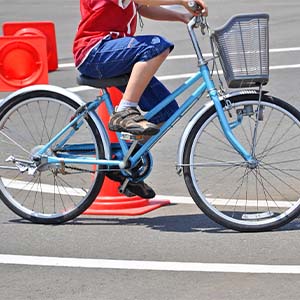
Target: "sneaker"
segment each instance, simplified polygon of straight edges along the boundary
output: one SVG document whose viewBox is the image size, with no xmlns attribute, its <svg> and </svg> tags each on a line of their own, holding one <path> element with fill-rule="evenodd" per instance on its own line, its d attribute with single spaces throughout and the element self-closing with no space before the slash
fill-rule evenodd
<svg viewBox="0 0 300 300">
<path fill-rule="evenodd" d="M 146 199 L 154 198 L 156 194 L 154 190 L 143 181 L 138 181 L 140 182 L 128 182 L 125 192 L 125 195 L 130 196 L 128 197 L 136 195 Z M 122 183 L 126 178 L 125 176 L 120 173 L 122 172 L 116 171 L 110 171 L 112 172 L 107 172 L 106 175 L 109 179 Z"/>
<path fill-rule="evenodd" d="M 119 112 L 114 112 L 110 118 L 108 126 L 111 131 L 115 131 L 122 132 L 120 131 L 128 132 L 135 135 L 154 135 L 159 132 L 159 128 L 157 125 L 147 121 L 141 114 L 137 108 L 131 107 Z"/>
</svg>

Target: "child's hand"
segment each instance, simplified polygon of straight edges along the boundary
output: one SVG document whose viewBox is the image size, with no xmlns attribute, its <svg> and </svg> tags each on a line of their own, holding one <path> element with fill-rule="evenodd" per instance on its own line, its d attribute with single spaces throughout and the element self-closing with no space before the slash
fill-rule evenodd
<svg viewBox="0 0 300 300">
<path fill-rule="evenodd" d="M 208 8 L 204 1 L 202 0 L 182 0 L 182 5 L 194 15 L 198 15 L 207 16 L 208 14 Z"/>
</svg>

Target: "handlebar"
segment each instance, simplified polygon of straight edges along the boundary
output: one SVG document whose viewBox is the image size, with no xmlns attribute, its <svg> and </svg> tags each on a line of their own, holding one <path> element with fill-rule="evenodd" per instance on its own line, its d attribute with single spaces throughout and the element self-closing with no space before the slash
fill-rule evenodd
<svg viewBox="0 0 300 300">
<path fill-rule="evenodd" d="M 201 65 L 206 64 L 206 63 L 203 57 L 196 35 L 194 31 L 194 28 L 196 28 L 200 27 L 201 29 L 202 34 L 205 34 L 204 29 L 209 27 L 206 21 L 206 18 L 200 15 L 197 16 L 194 16 L 189 22 L 187 25 L 188 31 L 197 56 L 199 65 Z"/>
<path fill-rule="evenodd" d="M 196 17 L 195 22 L 194 28 L 195 27 L 199 27 L 200 26 L 202 34 L 204 35 L 205 34 L 204 30 L 207 26 L 206 19 L 206 17 L 204 17 L 200 14 L 198 15 L 194 17 Z M 199 11 L 200 6 L 193 0 L 189 0 L 188 3 L 189 8 L 194 12 Z"/>
</svg>

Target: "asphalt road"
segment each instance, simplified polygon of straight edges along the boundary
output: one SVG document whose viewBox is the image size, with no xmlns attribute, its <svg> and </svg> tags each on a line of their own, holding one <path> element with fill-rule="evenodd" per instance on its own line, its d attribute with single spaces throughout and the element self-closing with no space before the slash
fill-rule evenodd
<svg viewBox="0 0 300 300">
<path fill-rule="evenodd" d="M 300 275 L 300 249 L 299 219 L 274 232 L 244 234 L 233 232 L 220 227 L 203 215 L 194 204 L 173 204 L 144 215 L 135 217 L 123 217 L 83 216 L 72 222 L 59 226 L 45 226 L 31 224 L 20 219 L 0 203 L 0 299 L 136 299 L 140 300 L 155 299 L 298 299 Z M 300 61 L 299 2 L 295 0 L 277 1 L 259 1 L 207 0 L 209 7 L 209 22 L 212 27 L 219 27 L 233 14 L 244 12 L 268 12 L 270 16 L 271 75 L 267 88 L 271 94 L 286 99 L 300 109 L 298 98 L 299 91 Z M 60 68 L 49 74 L 49 83 L 76 90 L 76 71 L 67 64 L 72 63 L 72 41 L 79 19 L 79 1 L 70 0 L 64 1 L 0 1 L 1 7 L 0 16 L 1 22 L 50 20 L 55 21 Z M 160 196 L 189 196 L 182 177 L 177 176 L 175 169 L 177 146 L 185 121 L 192 115 L 191 111 L 153 150 L 154 168 L 148 182 Z M 163 35 L 174 41 L 176 46 L 172 56 L 194 54 L 185 27 L 181 24 L 145 21 L 145 26 L 139 33 L 145 34 L 153 32 Z M 183 80 L 179 75 L 195 72 L 197 67 L 195 58 L 167 60 L 158 73 L 159 76 L 176 76 L 172 79 L 164 77 L 164 81 L 171 90 Z M 89 100 L 97 95 L 97 90 L 86 90 L 77 92 L 83 98 Z M 207 40 L 199 37 L 204 54 L 210 52 Z M 8 93 L 1 93 L 1 99 Z"/>
</svg>

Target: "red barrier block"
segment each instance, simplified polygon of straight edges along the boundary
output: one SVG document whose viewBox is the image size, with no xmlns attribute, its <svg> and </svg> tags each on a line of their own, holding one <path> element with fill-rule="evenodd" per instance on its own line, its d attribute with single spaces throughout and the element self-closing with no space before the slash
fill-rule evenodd
<svg viewBox="0 0 300 300">
<path fill-rule="evenodd" d="M 14 36 L 2 36 L 0 39 L 0 91 L 12 91 L 27 86 L 35 84 L 47 84 L 48 82 L 47 53 L 45 37 L 39 36 L 16 37 Z"/>
<path fill-rule="evenodd" d="M 46 37 L 47 45 L 48 69 L 49 71 L 53 71 L 57 70 L 58 66 L 58 61 L 57 50 L 55 30 L 55 26 L 53 22 L 45 21 L 39 22 L 9 22 L 3 23 L 3 34 L 6 36 L 11 36 L 11 35 L 23 37 L 28 36 L 35 36 L 40 35 Z"/>
</svg>

